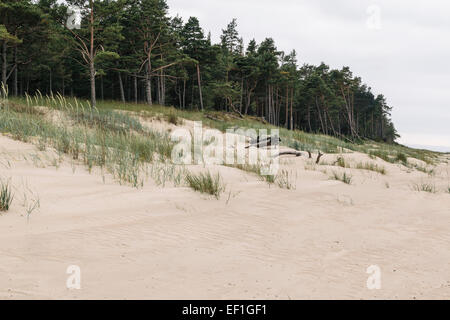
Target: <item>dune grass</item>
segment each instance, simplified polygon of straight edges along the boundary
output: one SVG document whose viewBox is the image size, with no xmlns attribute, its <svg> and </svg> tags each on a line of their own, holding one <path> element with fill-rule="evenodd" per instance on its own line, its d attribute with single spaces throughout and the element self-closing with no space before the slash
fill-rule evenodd
<svg viewBox="0 0 450 320">
<path fill-rule="evenodd" d="M 8 211 L 13 201 L 13 197 L 10 184 L 7 182 L 1 182 L 0 185 L 0 212 L 4 212 Z"/>
<path fill-rule="evenodd" d="M 110 101 L 98 101 L 97 108 L 92 108 L 88 101 L 63 97 L 59 95 L 43 96 L 38 92 L 36 95 L 9 99 L 1 103 L 6 106 L 0 116 L 0 132 L 6 133 L 18 140 L 34 143 L 41 151 L 50 146 L 60 153 L 70 155 L 73 159 L 80 160 L 91 170 L 95 167 L 104 168 L 121 183 L 129 183 L 136 187 L 142 186 L 146 172 L 146 163 L 166 162 L 170 159 L 173 145 L 168 136 L 144 128 L 137 117 L 157 117 L 162 118 L 173 124 L 179 124 L 183 119 L 202 121 L 203 125 L 223 131 L 230 128 L 279 129 L 283 145 L 288 146 L 297 150 L 335 154 L 343 154 L 354 151 L 368 154 L 372 158 L 380 158 L 388 162 L 407 164 L 408 157 L 415 158 L 432 165 L 440 154 L 431 151 L 411 149 L 400 145 L 361 140 L 353 142 L 321 134 L 306 133 L 298 130 L 291 131 L 284 128 L 278 128 L 268 124 L 260 118 L 248 116 L 241 118 L 231 113 L 209 111 L 201 112 L 197 110 L 181 110 L 171 107 Z M 50 110 L 59 110 L 70 124 L 51 122 L 46 115 L 46 111 L 37 106 L 44 106 Z M 240 165 L 239 169 L 255 173 L 271 185 L 276 182 L 278 176 L 261 176 L 259 166 Z M 360 168 L 385 174 L 384 168 L 369 164 L 360 164 Z M 337 165 L 344 168 L 350 167 L 342 155 L 338 160 Z M 168 174 L 161 180 L 169 179 L 180 180 L 180 174 Z"/>
<path fill-rule="evenodd" d="M 436 193 L 436 187 L 434 184 L 423 182 L 419 183 L 413 184 L 413 190 L 420 192 Z"/>
<path fill-rule="evenodd" d="M 191 173 L 187 173 L 185 179 L 188 186 L 194 190 L 203 193 L 215 196 L 219 200 L 221 193 L 225 191 L 225 186 L 219 173 L 217 175 L 213 175 L 209 172 L 196 174 Z"/>
<path fill-rule="evenodd" d="M 296 189 L 296 184 L 291 172 L 288 171 L 283 169 L 277 176 L 276 178 L 276 182 L 278 186 L 282 189 L 292 190 Z"/>
<path fill-rule="evenodd" d="M 364 162 L 361 162 L 357 164 L 356 168 L 362 170 L 366 170 L 375 172 L 379 173 L 383 175 L 386 175 L 386 170 L 384 166 L 380 166 L 376 164 L 368 162 L 362 163 Z"/>
<path fill-rule="evenodd" d="M 71 121 L 70 125 L 62 122 L 54 122 L 46 118 L 42 112 L 36 112 L 31 110 L 38 109 L 29 102 L 33 99 L 27 96 L 27 105 L 20 108 L 16 106 L 11 108 L 9 102 L 0 114 L 0 132 L 8 135 L 17 140 L 33 143 L 41 150 L 52 146 L 58 153 L 68 155 L 76 160 L 80 160 L 90 171 L 95 167 L 100 167 L 110 173 L 121 183 L 128 183 L 135 187 L 143 186 L 145 175 L 145 164 L 150 163 L 168 161 L 171 157 L 173 144 L 167 134 L 162 134 L 143 128 L 137 119 L 128 114 L 111 110 L 90 109 L 88 105 L 77 102 L 74 106 L 61 97 L 46 100 L 52 102 L 47 105 L 60 111 Z"/>
<path fill-rule="evenodd" d="M 331 179 L 332 179 L 343 182 L 343 183 L 348 184 L 350 185 L 352 182 L 353 176 L 345 172 L 341 174 L 341 173 L 334 171 L 331 177 Z"/>
<path fill-rule="evenodd" d="M 437 161 L 439 154 L 431 151 L 414 149 L 397 144 L 389 144 L 366 140 L 351 141 L 321 134 L 304 132 L 297 130 L 292 131 L 270 125 L 260 118 L 252 116 L 238 117 L 234 114 L 214 111 L 182 110 L 170 107 L 155 105 L 150 106 L 143 103 L 124 103 L 117 101 L 103 101 L 99 100 L 96 108 L 99 112 L 108 111 L 129 111 L 147 117 L 162 117 L 172 123 L 179 123 L 179 119 L 186 119 L 196 121 L 202 121 L 205 126 L 221 130 L 223 132 L 228 128 L 279 129 L 281 140 L 281 144 L 298 150 L 314 152 L 319 150 L 323 153 L 329 153 L 334 154 L 355 151 L 367 154 L 374 158 L 380 158 L 387 162 L 407 164 L 407 157 L 414 158 L 432 164 Z M 11 99 L 16 103 L 24 105 L 35 105 L 58 108 L 91 109 L 88 102 L 81 103 L 79 99 L 56 96 L 43 96 L 38 93 L 34 97 L 16 98 Z"/>
</svg>

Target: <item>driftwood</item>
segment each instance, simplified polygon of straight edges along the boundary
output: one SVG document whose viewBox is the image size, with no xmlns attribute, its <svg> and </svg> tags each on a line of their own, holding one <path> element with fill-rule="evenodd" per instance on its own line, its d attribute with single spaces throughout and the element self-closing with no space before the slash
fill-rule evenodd
<svg viewBox="0 0 450 320">
<path fill-rule="evenodd" d="M 308 151 L 309 159 L 313 158 L 312 157 L 312 155 L 310 151 L 308 149 L 307 153 Z"/>
<path fill-rule="evenodd" d="M 321 157 L 325 154 L 323 154 L 319 151 L 316 161 L 316 164 L 319 164 Z"/>
<path fill-rule="evenodd" d="M 216 121 L 223 122 L 224 120 L 214 117 L 210 115 L 205 115 L 205 117 L 211 120 Z"/>
<path fill-rule="evenodd" d="M 272 137 L 269 137 L 263 140 L 259 140 L 259 135 L 256 143 L 253 143 L 245 147 L 248 149 L 253 146 L 258 148 L 265 147 L 266 147 L 279 144 L 280 141 L 281 143 L 281 139 L 279 137 L 273 144 L 272 141 Z"/>
<path fill-rule="evenodd" d="M 301 156 L 301 152 L 293 151 L 284 151 L 282 152 L 281 152 L 277 155 L 273 156 L 276 157 L 277 157 L 285 155 L 296 155 L 294 156 L 299 157 Z"/>
</svg>

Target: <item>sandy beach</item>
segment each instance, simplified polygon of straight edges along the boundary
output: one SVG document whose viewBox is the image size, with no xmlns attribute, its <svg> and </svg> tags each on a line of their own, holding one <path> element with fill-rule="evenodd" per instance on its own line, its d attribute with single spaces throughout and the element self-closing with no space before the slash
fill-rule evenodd
<svg viewBox="0 0 450 320">
<path fill-rule="evenodd" d="M 353 181 L 350 185 L 330 179 L 330 173 L 344 169 L 331 166 L 315 165 L 306 157 L 283 157 L 281 167 L 296 177 L 294 188 L 289 190 L 270 185 L 250 173 L 224 166 L 199 167 L 222 174 L 227 188 L 219 200 L 193 191 L 186 187 L 158 186 L 150 181 L 141 189 L 119 184 L 109 176 L 95 170 L 91 173 L 68 158 L 60 163 L 51 151 L 38 152 L 35 146 L 0 136 L 0 178 L 11 180 L 14 196 L 13 208 L 0 216 L 0 298 L 5 299 L 425 299 L 450 298 L 450 194 L 446 193 L 449 181 L 449 156 L 443 155 L 432 176 L 403 166 L 370 159 L 367 155 L 355 152 L 342 155 L 349 164 L 365 161 L 378 163 L 386 168 L 386 174 L 351 168 L 344 170 L 352 173 Z M 66 288 L 67 268 L 72 265 L 80 266 L 82 287 L 78 290 Z M 375 265 L 381 269 L 381 290 L 369 290 L 366 285 L 368 277 L 367 268 Z M 428 180 L 436 185 L 436 194 L 414 191 L 413 184 Z M 333 162 L 338 155 L 324 155 L 323 160 Z"/>
</svg>

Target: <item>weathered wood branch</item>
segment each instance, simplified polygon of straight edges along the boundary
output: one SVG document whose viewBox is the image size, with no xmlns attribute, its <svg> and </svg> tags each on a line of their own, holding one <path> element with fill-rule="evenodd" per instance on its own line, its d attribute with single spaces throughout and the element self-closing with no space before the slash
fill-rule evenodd
<svg viewBox="0 0 450 320">
<path fill-rule="evenodd" d="M 319 164 L 321 157 L 325 154 L 323 154 L 319 151 L 316 161 L 316 164 Z"/>
<path fill-rule="evenodd" d="M 293 151 L 284 151 L 282 152 L 281 152 L 277 155 L 276 155 L 273 157 L 277 157 L 285 155 L 295 155 L 296 157 L 300 157 L 302 155 L 301 152 Z"/>
</svg>

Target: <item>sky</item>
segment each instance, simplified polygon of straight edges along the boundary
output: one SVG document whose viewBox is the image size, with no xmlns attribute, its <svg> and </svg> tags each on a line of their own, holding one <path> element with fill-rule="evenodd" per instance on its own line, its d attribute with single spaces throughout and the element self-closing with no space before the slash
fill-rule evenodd
<svg viewBox="0 0 450 320">
<path fill-rule="evenodd" d="M 323 61 L 333 68 L 350 67 L 352 71 L 371 87 L 374 94 L 383 93 L 386 97 L 389 105 L 393 107 L 392 119 L 401 136 L 398 142 L 412 146 L 423 146 L 440 151 L 450 151 L 450 17 L 450 1 L 444 0 L 374 1 L 356 0 L 216 0 L 168 0 L 169 11 L 172 16 L 178 15 L 186 21 L 191 16 L 197 17 L 206 33 L 210 31 L 214 42 L 218 42 L 222 31 L 233 18 L 237 18 L 238 30 L 246 43 L 254 38 L 259 42 L 270 36 L 276 41 L 278 49 L 288 52 L 295 48 L 297 52 L 299 63 L 319 64 Z"/>
</svg>

